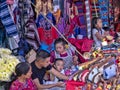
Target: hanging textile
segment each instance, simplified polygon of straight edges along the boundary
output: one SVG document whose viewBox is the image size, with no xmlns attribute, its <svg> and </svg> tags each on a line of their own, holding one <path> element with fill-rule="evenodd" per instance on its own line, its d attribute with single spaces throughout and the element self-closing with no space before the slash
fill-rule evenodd
<svg viewBox="0 0 120 90">
<path fill-rule="evenodd" d="M 86 17 L 87 27 L 87 31 L 88 35 L 87 35 L 89 39 L 91 36 L 91 19 L 90 8 L 90 4 L 89 0 L 85 0 L 86 13 Z"/>
<path fill-rule="evenodd" d="M 76 2 L 75 4 L 78 8 L 79 15 L 77 20 L 79 21 L 78 25 L 80 26 L 80 35 L 84 36 L 82 37 L 87 37 L 87 29 L 86 22 L 87 24 L 86 20 L 86 16 L 84 15 L 86 15 L 85 10 L 85 5 L 84 1 L 78 1 L 80 2 Z"/>
<path fill-rule="evenodd" d="M 109 2 L 109 0 L 98 0 L 99 3 L 100 15 L 101 18 L 103 23 L 103 27 L 109 26 L 109 23 L 108 20 L 109 22 L 108 17 L 109 13 L 108 8 L 109 4 L 108 6 Z"/>
<path fill-rule="evenodd" d="M 38 49 L 40 45 L 40 41 L 38 33 L 37 28 L 34 21 L 33 20 L 29 20 L 26 25 L 26 28 L 27 32 L 25 33 L 26 39 L 26 41 L 35 49 L 33 50 L 37 50 Z"/>
<path fill-rule="evenodd" d="M 53 45 L 54 40 L 58 38 L 58 35 L 55 29 L 56 28 L 51 27 L 51 29 L 47 30 L 46 30 L 43 28 L 38 28 L 39 37 L 41 42 L 41 48 L 50 52 L 52 49 L 53 51 L 54 46 Z"/>
<path fill-rule="evenodd" d="M 25 39 L 30 46 L 32 46 L 33 49 L 36 50 L 39 48 L 40 44 L 39 36 L 38 33 L 36 25 L 34 21 L 34 15 L 30 0 L 19 0 L 18 7 L 19 5 L 18 9 L 19 7 L 20 22 L 21 30 L 20 28 L 21 32 L 20 30 L 21 34 L 21 38 L 25 38 Z"/>
<path fill-rule="evenodd" d="M 64 36 L 65 34 L 65 25 L 66 27 L 65 21 L 63 17 L 60 17 L 59 22 L 57 24 L 57 28 Z"/>
<path fill-rule="evenodd" d="M 43 0 L 45 1 L 40 0 L 36 0 L 36 10 L 35 10 L 37 14 L 37 18 L 40 12 L 44 14 L 45 16 L 48 12 L 52 12 L 53 11 L 53 7 L 52 2 L 51 0 Z"/>
<path fill-rule="evenodd" d="M 70 2 L 69 4 L 68 0 L 64 0 L 64 12 L 65 18 L 68 14 L 69 17 L 70 13 L 70 8 L 69 10 L 70 6 Z"/>
<path fill-rule="evenodd" d="M 0 47 L 5 47 L 6 45 L 6 33 L 3 25 L 0 19 Z"/>
<path fill-rule="evenodd" d="M 0 17 L 2 22 L 4 26 L 8 37 L 11 37 L 18 34 L 18 33 L 15 23 L 14 25 L 14 21 L 12 19 L 8 9 L 8 6 L 5 0 L 1 0 L 3 1 L 0 1 Z"/>
</svg>

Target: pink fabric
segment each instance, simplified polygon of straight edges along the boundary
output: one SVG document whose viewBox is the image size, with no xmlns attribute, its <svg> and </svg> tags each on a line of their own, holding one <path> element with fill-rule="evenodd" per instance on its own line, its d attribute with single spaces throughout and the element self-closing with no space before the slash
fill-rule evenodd
<svg viewBox="0 0 120 90">
<path fill-rule="evenodd" d="M 32 81 L 32 79 L 28 79 L 26 82 L 26 84 L 22 83 L 17 80 L 15 80 L 12 84 L 10 88 L 10 90 L 37 90 L 36 86 L 35 85 Z"/>
<path fill-rule="evenodd" d="M 14 0 L 6 0 L 6 3 L 9 4 L 14 4 Z"/>
</svg>

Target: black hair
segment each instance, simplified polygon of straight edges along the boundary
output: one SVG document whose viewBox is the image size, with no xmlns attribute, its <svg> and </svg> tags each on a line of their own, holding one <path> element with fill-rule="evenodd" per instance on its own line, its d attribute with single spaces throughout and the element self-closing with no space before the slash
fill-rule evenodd
<svg viewBox="0 0 120 90">
<path fill-rule="evenodd" d="M 56 44 L 61 43 L 65 46 L 67 44 L 69 44 L 62 38 L 57 38 L 54 43 L 54 46 L 56 46 Z"/>
<path fill-rule="evenodd" d="M 49 57 L 50 57 L 50 53 L 44 50 L 40 50 L 37 52 L 36 59 L 37 60 L 45 59 Z"/>
<path fill-rule="evenodd" d="M 22 62 L 20 63 L 16 66 L 15 71 L 16 77 L 18 77 L 22 75 L 26 75 L 30 69 L 30 64 L 26 62 Z"/>
<path fill-rule="evenodd" d="M 97 27 L 96 26 L 96 25 L 99 19 L 102 19 L 99 17 L 94 17 L 92 20 L 92 29 Z"/>
<path fill-rule="evenodd" d="M 64 62 L 62 58 L 56 58 L 54 62 L 54 66 L 55 65 L 57 61 L 63 61 Z"/>
</svg>

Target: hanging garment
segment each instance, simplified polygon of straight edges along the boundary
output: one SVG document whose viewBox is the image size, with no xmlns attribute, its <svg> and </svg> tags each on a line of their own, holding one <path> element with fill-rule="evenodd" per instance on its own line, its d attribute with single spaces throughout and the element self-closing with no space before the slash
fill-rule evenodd
<svg viewBox="0 0 120 90">
<path fill-rule="evenodd" d="M 59 9 L 58 8 L 56 12 L 54 12 L 55 19 L 56 17 L 56 22 L 58 23 L 61 16 L 61 10 Z"/>
<path fill-rule="evenodd" d="M 29 20 L 26 25 L 26 31 L 25 36 L 26 34 L 26 41 L 35 49 L 33 50 L 37 50 L 38 49 L 40 45 L 40 41 L 38 33 L 37 28 L 34 21 L 31 21 Z"/>
<path fill-rule="evenodd" d="M 45 15 L 49 12 L 52 12 L 53 11 L 53 7 L 52 2 L 51 0 L 48 0 L 45 2 L 41 0 L 36 0 L 36 10 L 35 10 L 37 14 L 36 18 L 37 17 L 39 17 L 37 16 L 41 13 L 40 12 L 44 15 Z"/>
<path fill-rule="evenodd" d="M 89 0 L 87 0 L 85 1 L 86 11 L 86 16 L 87 28 L 88 35 L 87 35 L 89 39 L 91 36 L 91 19 L 90 8 L 90 4 Z"/>
<path fill-rule="evenodd" d="M 65 35 L 65 28 L 66 24 L 65 26 L 65 21 L 63 17 L 62 16 L 59 20 L 59 22 L 57 24 L 57 28 L 61 33 L 61 34 Z"/>
<path fill-rule="evenodd" d="M 4 26 L 8 37 L 11 37 L 18 34 L 18 33 L 15 23 L 14 25 L 14 21 L 12 19 L 8 9 L 8 5 L 7 5 L 6 1 L 0 1 L 0 16 L 2 23 Z"/>
<path fill-rule="evenodd" d="M 66 0 L 64 0 L 64 14 L 65 16 L 70 15 L 70 8 L 69 10 L 70 6 L 70 3 Z"/>
<path fill-rule="evenodd" d="M 51 29 L 47 30 L 46 30 L 43 28 L 38 28 L 38 31 L 41 44 L 41 49 L 43 49 L 49 51 L 49 52 L 54 49 L 54 47 L 53 42 L 54 42 L 57 37 L 58 39 L 58 34 L 56 30 L 54 29 L 56 28 L 51 27 Z"/>
<path fill-rule="evenodd" d="M 108 17 L 109 14 L 108 7 L 109 2 L 108 1 L 110 0 L 98 0 L 99 3 L 100 15 L 101 18 L 103 23 L 103 27 L 109 26 L 109 23 L 108 20 L 109 22 Z"/>
<path fill-rule="evenodd" d="M 48 45 L 50 45 L 58 36 L 57 32 L 56 32 L 55 28 L 51 27 L 51 29 L 50 30 L 46 30 L 43 28 L 38 28 L 38 30 L 40 41 L 46 43 Z"/>
<path fill-rule="evenodd" d="M 14 2 L 14 0 L 6 0 L 6 3 L 9 4 L 13 4 Z"/>
</svg>

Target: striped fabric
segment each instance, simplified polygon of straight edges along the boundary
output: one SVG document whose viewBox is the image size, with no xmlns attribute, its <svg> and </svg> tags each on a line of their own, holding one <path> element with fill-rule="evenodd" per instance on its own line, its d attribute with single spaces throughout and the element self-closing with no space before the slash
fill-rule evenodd
<svg viewBox="0 0 120 90">
<path fill-rule="evenodd" d="M 89 0 L 87 0 L 85 1 L 86 11 L 86 20 L 87 26 L 88 38 L 92 37 L 91 36 L 91 18 L 90 9 L 90 5 Z"/>
<path fill-rule="evenodd" d="M 9 11 L 7 4 L 5 0 L 4 0 L 0 2 L 0 17 L 1 21 L 5 28 L 6 32 L 8 36 L 9 37 L 13 37 L 11 36 L 17 35 L 18 32 L 13 20 L 12 19 L 10 14 Z"/>
</svg>

